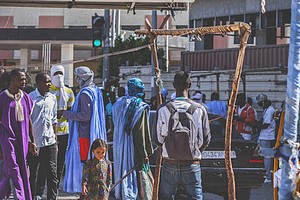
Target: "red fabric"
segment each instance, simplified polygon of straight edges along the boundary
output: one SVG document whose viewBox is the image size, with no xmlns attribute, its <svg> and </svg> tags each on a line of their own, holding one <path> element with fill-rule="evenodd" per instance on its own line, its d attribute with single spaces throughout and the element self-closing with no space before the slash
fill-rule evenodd
<svg viewBox="0 0 300 200">
<path fill-rule="evenodd" d="M 79 138 L 80 150 L 80 160 L 82 161 L 86 161 L 88 159 L 88 155 L 90 146 L 90 139 L 88 138 Z"/>
<path fill-rule="evenodd" d="M 236 120 L 235 123 L 236 130 L 240 133 L 245 133 L 252 134 L 252 131 L 248 131 L 244 129 L 246 129 L 246 124 L 247 123 L 250 124 L 255 123 L 255 113 L 253 108 L 247 104 L 246 105 L 242 110 L 240 115 L 239 116 L 239 117 L 244 118 L 246 123 L 245 123 Z"/>
</svg>

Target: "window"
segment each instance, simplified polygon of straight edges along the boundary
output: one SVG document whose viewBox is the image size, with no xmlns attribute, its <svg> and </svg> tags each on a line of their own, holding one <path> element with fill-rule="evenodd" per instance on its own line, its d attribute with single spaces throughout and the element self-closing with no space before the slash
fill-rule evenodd
<svg viewBox="0 0 300 200">
<path fill-rule="evenodd" d="M 124 25 L 126 26 L 121 26 L 121 30 L 134 31 L 141 28 L 139 27 L 141 26 L 128 26 Z"/>
<path fill-rule="evenodd" d="M 189 27 L 186 25 L 176 25 L 176 29 L 187 29 Z"/>
<path fill-rule="evenodd" d="M 18 26 L 18 29 L 35 29 L 35 26 Z"/>
</svg>

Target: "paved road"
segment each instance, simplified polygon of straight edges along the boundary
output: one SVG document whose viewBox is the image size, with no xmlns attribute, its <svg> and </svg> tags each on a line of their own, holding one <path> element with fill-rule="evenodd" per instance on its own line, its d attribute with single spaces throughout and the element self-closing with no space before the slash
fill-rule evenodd
<svg viewBox="0 0 300 200">
<path fill-rule="evenodd" d="M 273 191 L 272 184 L 265 184 L 261 186 L 263 187 L 252 188 L 251 193 L 250 200 L 273 200 Z M 223 197 L 216 195 L 208 193 L 204 193 L 203 198 L 203 200 L 223 200 Z"/>
<path fill-rule="evenodd" d="M 257 199 L 264 200 L 273 200 L 273 194 L 272 185 L 270 184 L 265 184 L 261 187 L 255 188 L 251 190 L 251 195 L 250 200 L 259 200 Z M 79 194 L 74 194 L 64 193 L 64 192 L 60 190 L 59 193 L 58 200 L 75 200 L 79 199 Z M 213 194 L 208 193 L 204 193 L 203 196 L 203 200 L 223 200 L 223 197 Z M 45 196 L 44 194 L 43 199 L 46 199 L 46 195 Z M 12 197 L 8 199 L 13 199 Z"/>
</svg>

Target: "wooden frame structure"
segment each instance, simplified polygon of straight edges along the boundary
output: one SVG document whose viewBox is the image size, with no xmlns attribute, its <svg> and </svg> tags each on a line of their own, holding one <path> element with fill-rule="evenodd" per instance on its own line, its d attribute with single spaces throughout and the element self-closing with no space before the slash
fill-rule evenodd
<svg viewBox="0 0 300 200">
<path fill-rule="evenodd" d="M 157 103 L 161 105 L 161 96 L 159 88 L 161 84 L 160 75 L 160 70 L 158 64 L 158 60 L 156 48 L 156 42 L 157 36 L 161 35 L 164 36 L 168 35 L 173 36 L 192 35 L 199 36 L 218 33 L 223 34 L 237 31 L 240 37 L 240 44 L 236 68 L 233 82 L 232 86 L 232 90 L 229 101 L 227 118 L 226 121 L 225 149 L 225 162 L 228 180 L 228 200 L 236 200 L 234 175 L 230 155 L 231 145 L 232 123 L 233 116 L 234 112 L 234 107 L 238 90 L 239 83 L 241 78 L 242 71 L 246 45 L 251 32 L 251 28 L 247 23 L 243 23 L 232 25 L 205 27 L 186 29 L 168 30 L 156 29 L 152 29 L 151 25 L 147 19 L 145 20 L 146 30 L 137 30 L 134 32 L 138 35 L 148 35 L 150 39 L 151 50 L 153 58 L 156 83 L 155 87 Z M 161 148 L 159 148 L 158 157 L 156 162 L 155 179 L 153 191 L 153 200 L 157 200 L 158 198 L 159 183 L 161 167 Z M 163 27 L 163 24 L 159 27 Z"/>
</svg>

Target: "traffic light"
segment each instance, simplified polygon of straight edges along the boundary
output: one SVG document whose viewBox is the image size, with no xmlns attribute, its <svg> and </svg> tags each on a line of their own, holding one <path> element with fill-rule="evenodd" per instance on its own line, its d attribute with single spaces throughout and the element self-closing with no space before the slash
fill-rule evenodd
<svg viewBox="0 0 300 200">
<path fill-rule="evenodd" d="M 103 36 L 104 22 L 104 18 L 95 14 L 95 16 L 92 16 L 92 46 L 95 47 L 101 47 L 103 43 Z"/>
</svg>

